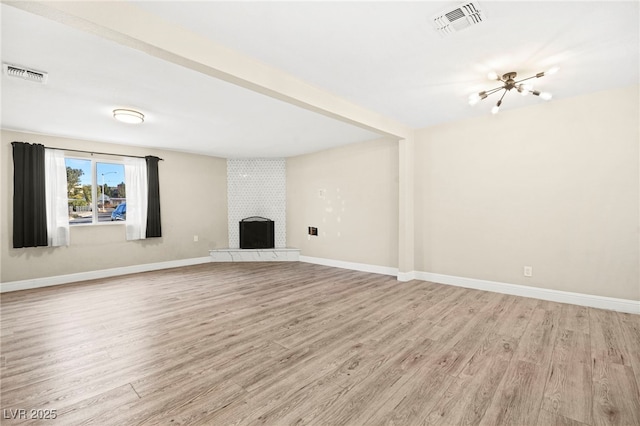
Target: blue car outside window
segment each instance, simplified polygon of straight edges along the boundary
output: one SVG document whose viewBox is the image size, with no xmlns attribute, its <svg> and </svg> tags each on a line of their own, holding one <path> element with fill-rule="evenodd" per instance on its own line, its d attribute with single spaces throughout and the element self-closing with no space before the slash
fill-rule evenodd
<svg viewBox="0 0 640 426">
<path fill-rule="evenodd" d="M 118 205 L 111 215 L 111 220 L 125 220 L 126 218 L 126 203 L 121 203 L 123 204 Z"/>
</svg>

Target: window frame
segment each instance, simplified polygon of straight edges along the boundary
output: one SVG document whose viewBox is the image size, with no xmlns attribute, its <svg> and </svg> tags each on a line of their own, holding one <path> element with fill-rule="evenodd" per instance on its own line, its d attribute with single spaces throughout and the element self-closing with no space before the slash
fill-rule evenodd
<svg viewBox="0 0 640 426">
<path fill-rule="evenodd" d="M 97 167 L 98 163 L 112 164 L 121 165 L 123 168 L 123 172 L 125 175 L 125 189 L 126 187 L 126 171 L 124 161 L 123 159 L 111 159 L 95 158 L 94 156 L 70 155 L 65 153 L 65 161 L 68 159 L 86 161 L 90 161 L 91 167 L 91 210 L 92 214 L 90 223 L 77 223 L 69 222 L 70 227 L 101 226 L 109 226 L 124 225 L 126 221 L 98 221 L 98 194 L 99 196 L 98 187 L 99 185 Z"/>
</svg>

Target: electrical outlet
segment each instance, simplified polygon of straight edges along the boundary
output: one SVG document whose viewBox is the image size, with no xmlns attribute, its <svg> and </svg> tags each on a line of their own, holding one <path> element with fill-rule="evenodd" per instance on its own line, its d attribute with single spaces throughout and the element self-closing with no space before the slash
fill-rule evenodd
<svg viewBox="0 0 640 426">
<path fill-rule="evenodd" d="M 532 277 L 532 267 L 530 266 L 524 266 L 523 271 L 524 276 L 527 277 Z"/>
<path fill-rule="evenodd" d="M 194 242 L 198 242 L 199 240 L 199 239 L 198 235 L 194 235 L 193 240 Z"/>
</svg>

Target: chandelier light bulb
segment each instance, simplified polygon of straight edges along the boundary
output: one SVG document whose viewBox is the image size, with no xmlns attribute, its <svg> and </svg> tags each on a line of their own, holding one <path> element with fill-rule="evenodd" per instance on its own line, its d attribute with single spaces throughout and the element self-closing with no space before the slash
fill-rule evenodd
<svg viewBox="0 0 640 426">
<path fill-rule="evenodd" d="M 497 114 L 499 111 L 502 101 L 503 100 L 499 100 L 495 106 L 491 109 L 492 114 Z"/>
<path fill-rule="evenodd" d="M 471 94 L 469 97 L 469 105 L 474 105 L 479 102 L 479 101 L 484 99 L 488 96 L 486 92 L 484 90 L 483 92 Z"/>
<path fill-rule="evenodd" d="M 545 75 L 552 75 L 558 72 L 559 68 L 560 67 L 554 66 L 545 72 Z"/>
<path fill-rule="evenodd" d="M 548 92 L 541 92 L 538 96 L 544 100 L 550 100 L 552 98 L 552 94 Z"/>
<path fill-rule="evenodd" d="M 487 74 L 488 79 L 493 80 L 499 80 L 499 77 L 497 73 L 493 71 L 492 71 Z"/>
<path fill-rule="evenodd" d="M 517 87 L 518 92 L 523 96 L 527 96 L 530 92 L 532 90 L 532 86 L 527 84 L 519 84 Z"/>
</svg>

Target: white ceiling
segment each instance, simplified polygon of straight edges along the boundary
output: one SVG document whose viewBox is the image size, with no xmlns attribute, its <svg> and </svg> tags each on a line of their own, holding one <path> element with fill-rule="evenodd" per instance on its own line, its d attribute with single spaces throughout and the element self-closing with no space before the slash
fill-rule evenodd
<svg viewBox="0 0 640 426">
<path fill-rule="evenodd" d="M 487 16 L 485 22 L 443 38 L 432 29 L 430 17 L 460 2 L 223 2 L 131 2 L 143 10 L 260 61 L 365 108 L 413 128 L 488 114 L 496 95 L 471 108 L 467 103 L 468 94 L 496 86 L 486 78 L 487 71 L 516 71 L 522 77 L 559 65 L 559 73 L 534 81 L 537 90 L 551 91 L 555 100 L 639 83 L 640 45 L 639 2 L 477 2 Z M 2 128 L 141 146 L 149 146 L 226 157 L 285 157 L 376 138 L 375 133 L 242 88 L 102 38 L 2 4 L 2 61 L 49 72 L 49 83 L 42 85 L 2 76 Z M 144 125 L 123 125 L 110 118 L 112 108 L 133 106 L 146 114 Z M 508 94 L 501 110 L 546 102 L 538 98 Z"/>
</svg>

